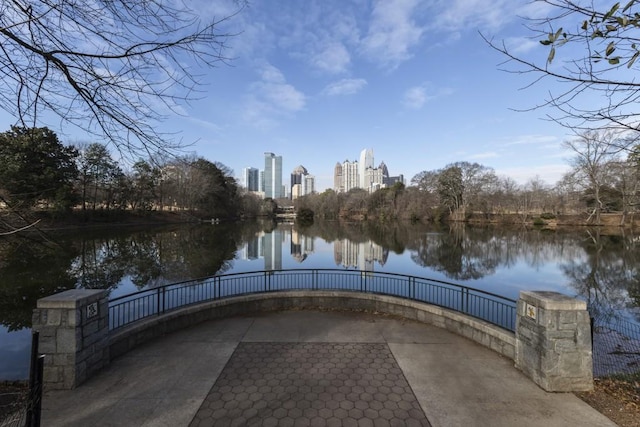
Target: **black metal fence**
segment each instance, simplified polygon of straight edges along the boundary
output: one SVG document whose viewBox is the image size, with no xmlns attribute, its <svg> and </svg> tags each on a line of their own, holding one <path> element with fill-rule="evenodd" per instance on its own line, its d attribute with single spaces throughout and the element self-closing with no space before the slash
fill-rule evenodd
<svg viewBox="0 0 640 427">
<path fill-rule="evenodd" d="M 193 304 L 247 294 L 296 290 L 328 290 L 353 291 L 396 296 L 427 303 L 457 311 L 489 322 L 510 331 L 515 331 L 515 313 L 516 301 L 491 293 L 453 283 L 419 277 L 390 273 L 353 270 L 323 269 L 298 269 L 290 270 L 257 271 L 222 275 L 167 285 L 142 291 L 112 299 L 109 303 L 110 330 L 114 330 L 143 319 L 161 314 Z"/>
<path fill-rule="evenodd" d="M 0 427 L 39 427 L 41 420 L 41 409 L 43 386 L 43 381 L 44 355 L 39 354 L 39 333 L 36 331 L 32 331 L 32 342 L 30 366 L 30 372 L 28 388 L 15 387 L 12 391 L 0 395 L 0 399 L 3 403 L 0 406 Z"/>
<path fill-rule="evenodd" d="M 625 379 L 638 381 L 640 377 L 640 326 L 622 318 L 596 318 L 592 318 L 593 344 L 593 354 L 594 376 L 599 377 L 617 376 Z"/>
</svg>

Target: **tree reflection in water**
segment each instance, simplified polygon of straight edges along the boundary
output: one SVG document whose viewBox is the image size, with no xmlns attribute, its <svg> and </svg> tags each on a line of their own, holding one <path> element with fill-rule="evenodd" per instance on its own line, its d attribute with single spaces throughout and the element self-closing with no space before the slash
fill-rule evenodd
<svg viewBox="0 0 640 427">
<path fill-rule="evenodd" d="M 362 222 L 348 224 L 337 222 L 318 221 L 307 227 L 288 225 L 278 227 L 278 241 L 290 246 L 297 267 L 303 268 L 313 256 L 315 268 L 335 268 L 336 264 L 355 267 L 346 257 L 346 247 L 351 245 L 370 249 L 370 269 L 376 261 L 383 269 L 389 257 L 405 257 L 426 270 L 396 271 L 391 272 L 428 276 L 435 271 L 453 281 L 469 281 L 488 278 L 519 263 L 526 263 L 531 275 L 551 264 L 558 265 L 568 284 L 598 312 L 609 315 L 621 309 L 640 307 L 640 260 L 639 239 L 620 230 L 584 229 L 549 231 L 534 229 L 460 226 L 440 227 L 396 223 L 384 225 Z M 115 232 L 111 230 L 55 235 L 50 242 L 21 237 L 0 239 L 0 322 L 11 331 L 30 326 L 31 312 L 39 298 L 73 287 L 109 289 L 124 293 L 123 283 L 130 283 L 128 291 L 233 271 L 237 250 L 256 241 L 256 235 L 265 236 L 277 228 L 272 222 L 262 223 L 159 227 Z M 316 238 L 321 238 L 335 249 L 332 257 L 308 250 Z"/>
</svg>

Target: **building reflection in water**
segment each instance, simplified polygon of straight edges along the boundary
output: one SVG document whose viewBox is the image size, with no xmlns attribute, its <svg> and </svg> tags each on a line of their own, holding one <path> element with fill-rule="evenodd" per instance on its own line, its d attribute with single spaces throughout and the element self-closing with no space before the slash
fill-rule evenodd
<svg viewBox="0 0 640 427">
<path fill-rule="evenodd" d="M 281 270 L 283 266 L 283 247 L 289 242 L 290 253 L 293 259 L 300 263 L 304 262 L 310 254 L 314 253 L 315 249 L 314 237 L 305 235 L 290 227 L 279 226 L 269 233 L 262 232 L 249 239 L 239 252 L 241 260 L 254 260 L 264 258 L 264 267 L 265 271 L 274 270 Z M 356 242 L 346 239 L 341 239 L 333 242 L 334 261 L 337 265 L 341 265 L 346 268 L 354 268 L 364 272 L 373 272 L 375 263 L 384 266 L 389 256 L 389 250 L 369 240 L 364 242 Z"/>
<path fill-rule="evenodd" d="M 290 252 L 293 258 L 298 262 L 303 262 L 310 254 L 314 252 L 314 238 L 302 234 L 290 227 L 286 227 L 281 224 L 275 229 L 269 233 L 261 232 L 246 241 L 238 253 L 241 260 L 254 260 L 264 258 L 264 270 L 279 270 L 283 268 L 283 246 L 290 241 Z"/>
<path fill-rule="evenodd" d="M 297 261 L 301 263 L 306 259 L 308 255 L 314 252 L 314 238 L 301 234 L 296 230 L 291 230 L 291 240 L 290 251 L 293 258 Z"/>
<path fill-rule="evenodd" d="M 365 242 L 356 243 L 347 239 L 335 240 L 333 247 L 334 249 L 334 260 L 337 265 L 341 265 L 347 268 L 356 268 L 361 271 L 374 271 L 374 262 L 378 262 L 379 266 L 384 266 L 388 258 L 389 250 L 377 244 L 370 240 Z"/>
</svg>

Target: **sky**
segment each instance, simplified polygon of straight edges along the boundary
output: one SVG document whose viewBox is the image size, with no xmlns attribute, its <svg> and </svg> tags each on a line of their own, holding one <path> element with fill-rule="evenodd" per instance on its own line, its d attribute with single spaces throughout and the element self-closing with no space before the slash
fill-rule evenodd
<svg viewBox="0 0 640 427">
<path fill-rule="evenodd" d="M 457 161 L 477 162 L 523 184 L 536 176 L 552 186 L 568 169 L 569 154 L 560 144 L 570 136 L 568 130 L 544 118 L 550 112 L 540 109 L 522 112 L 543 102 L 553 82 L 549 79 L 527 88 L 534 77 L 501 71 L 505 58 L 489 47 L 480 34 L 499 42 L 503 40 L 518 54 L 543 58 L 549 53 L 523 26 L 522 16 L 540 17 L 549 12 L 527 0 L 329 0 L 280 1 L 252 0 L 245 9 L 222 24 L 221 31 L 236 34 L 227 41 L 229 62 L 204 71 L 202 98 L 181 107 L 182 116 L 173 116 L 159 125 L 164 130 L 177 133 L 182 142 L 190 145 L 185 151 L 225 164 L 239 177 L 244 166 L 264 169 L 264 152 L 272 152 L 283 157 L 283 182 L 288 182 L 291 171 L 300 164 L 316 177 L 316 190 L 332 188 L 335 163 L 358 159 L 363 148 L 373 149 L 375 166 L 384 161 L 393 177 L 402 173 L 408 183 L 420 171 L 438 169 Z M 202 17 L 227 15 L 233 11 L 234 3 L 228 0 L 202 2 Z M 0 129 L 7 129 L 16 121 L 3 112 L 0 116 Z M 81 140 L 86 137 L 78 132 L 60 139 Z"/>
</svg>

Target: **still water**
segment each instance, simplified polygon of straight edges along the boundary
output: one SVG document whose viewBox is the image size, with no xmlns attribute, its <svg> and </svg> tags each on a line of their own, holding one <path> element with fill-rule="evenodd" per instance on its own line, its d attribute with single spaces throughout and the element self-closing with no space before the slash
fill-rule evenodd
<svg viewBox="0 0 640 427">
<path fill-rule="evenodd" d="M 438 228 L 421 225 L 397 224 L 382 226 L 364 223 L 348 224 L 321 222 L 302 228 L 292 224 L 267 223 L 200 225 L 186 225 L 155 228 L 57 233 L 0 240 L 0 380 L 27 378 L 31 314 L 38 298 L 72 288 L 105 288 L 114 297 L 150 287 L 217 274 L 263 270 L 306 268 L 333 268 L 400 273 L 454 282 L 516 299 L 520 290 L 551 290 L 586 299 L 594 311 L 606 316 L 623 316 L 637 322 L 640 316 L 640 237 L 621 230 L 578 229 L 557 231 L 529 230 L 517 228 L 474 228 L 462 226 Z"/>
</svg>

